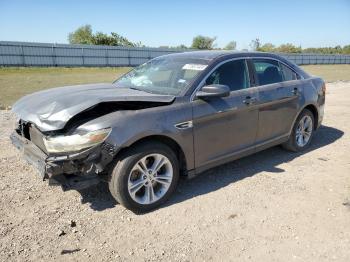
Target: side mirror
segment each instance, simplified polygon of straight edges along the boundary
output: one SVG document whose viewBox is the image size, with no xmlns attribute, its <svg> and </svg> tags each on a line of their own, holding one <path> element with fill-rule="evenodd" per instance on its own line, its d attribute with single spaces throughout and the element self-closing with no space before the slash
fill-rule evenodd
<svg viewBox="0 0 350 262">
<path fill-rule="evenodd" d="M 214 84 L 213 85 L 209 85 L 205 86 L 202 87 L 201 90 L 196 93 L 196 97 L 202 99 L 218 97 L 225 97 L 229 96 L 230 92 L 230 88 L 226 85 Z"/>
</svg>

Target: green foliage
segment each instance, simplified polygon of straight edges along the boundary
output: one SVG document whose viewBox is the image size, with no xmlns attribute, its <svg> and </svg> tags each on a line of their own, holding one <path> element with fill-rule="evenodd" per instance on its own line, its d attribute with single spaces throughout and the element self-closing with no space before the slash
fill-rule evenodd
<svg viewBox="0 0 350 262">
<path fill-rule="evenodd" d="M 257 51 L 268 52 L 292 53 L 309 53 L 330 54 L 350 54 L 350 45 L 343 46 L 343 47 L 339 46 L 331 47 L 309 48 L 302 49 L 299 45 L 299 47 L 295 46 L 291 43 L 283 44 L 277 47 L 270 43 L 267 43 L 260 46 L 260 47 L 256 49 Z M 252 42 L 255 41 L 254 39 Z"/>
<path fill-rule="evenodd" d="M 91 25 L 85 25 L 78 28 L 78 29 L 73 32 L 69 34 L 68 39 L 70 44 L 93 44 L 93 35 Z"/>
<path fill-rule="evenodd" d="M 91 25 L 84 25 L 68 35 L 69 44 L 78 44 L 101 45 L 133 47 L 143 47 L 142 42 L 133 42 L 115 32 L 111 32 L 111 34 L 107 34 L 100 32 L 93 33 Z M 350 45 L 330 47 L 308 48 L 303 49 L 290 43 L 288 43 L 276 46 L 271 43 L 262 44 L 259 38 L 252 40 L 250 45 L 252 50 L 267 52 L 294 53 L 308 53 L 331 54 L 350 54 Z M 215 48 L 216 37 L 210 37 L 199 35 L 195 37 L 194 36 L 191 48 L 196 49 L 205 49 L 207 50 L 218 49 L 222 48 Z M 222 49 L 229 50 L 235 50 L 237 45 L 235 41 L 231 41 Z M 190 48 L 182 44 L 178 46 L 161 46 L 164 48 L 185 49 Z"/>
<path fill-rule="evenodd" d="M 343 54 L 350 54 L 350 45 L 345 45 L 347 46 L 343 46 Z"/>
<path fill-rule="evenodd" d="M 80 44 L 103 45 L 115 46 L 136 47 L 140 47 L 142 46 L 141 42 L 134 43 L 130 41 L 126 38 L 114 32 L 111 32 L 111 35 L 106 34 L 102 32 L 96 32 L 94 35 L 92 31 L 91 25 L 85 25 L 81 27 L 80 27 L 75 31 L 69 34 L 68 39 L 70 44 Z"/>
<path fill-rule="evenodd" d="M 231 41 L 223 48 L 226 50 L 235 50 L 237 45 L 236 41 Z"/>
<path fill-rule="evenodd" d="M 275 52 L 276 48 L 273 44 L 269 43 L 267 43 L 263 45 L 258 48 L 257 51 L 266 52 Z"/>
<path fill-rule="evenodd" d="M 302 52 L 302 48 L 300 47 L 301 46 L 297 47 L 290 43 L 286 43 L 288 44 L 283 44 L 278 47 L 276 51 L 278 52 L 285 53 L 300 53 Z"/>
<path fill-rule="evenodd" d="M 108 35 L 101 32 L 97 32 L 93 37 L 93 44 L 96 45 L 103 45 L 116 46 L 135 47 L 139 45 L 137 43 L 133 43 L 126 38 L 116 33 L 112 32 L 111 35 Z"/>
<path fill-rule="evenodd" d="M 195 49 L 202 49 L 209 50 L 213 49 L 215 45 L 214 43 L 216 39 L 216 37 L 208 37 L 200 35 L 199 35 L 193 38 L 192 46 L 191 47 Z"/>
<path fill-rule="evenodd" d="M 303 49 L 303 52 L 306 53 L 313 53 L 330 54 L 350 54 L 350 45 L 346 45 L 342 47 L 341 46 L 329 47 L 313 48 L 309 48 Z"/>
<path fill-rule="evenodd" d="M 101 32 L 97 32 L 93 37 L 93 39 L 92 44 L 97 45 L 109 45 L 113 46 L 116 45 L 116 42 L 114 38 L 105 34 Z"/>
</svg>

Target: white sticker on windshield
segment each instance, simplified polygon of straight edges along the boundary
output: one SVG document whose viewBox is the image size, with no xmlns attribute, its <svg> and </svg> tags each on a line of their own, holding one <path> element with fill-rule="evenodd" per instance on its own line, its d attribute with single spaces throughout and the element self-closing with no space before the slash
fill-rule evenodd
<svg viewBox="0 0 350 262">
<path fill-rule="evenodd" d="M 208 65 L 198 64 L 185 64 L 182 68 L 182 69 L 189 70 L 195 70 L 200 71 L 204 70 L 207 66 Z"/>
</svg>

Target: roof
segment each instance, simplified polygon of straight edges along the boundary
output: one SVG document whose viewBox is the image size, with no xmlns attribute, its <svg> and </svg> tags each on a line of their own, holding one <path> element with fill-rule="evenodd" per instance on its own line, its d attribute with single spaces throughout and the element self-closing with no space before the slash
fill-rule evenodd
<svg viewBox="0 0 350 262">
<path fill-rule="evenodd" d="M 239 51 L 237 51 L 217 50 L 208 50 L 204 51 L 191 51 L 187 52 L 177 53 L 167 55 L 165 56 L 170 56 L 182 58 L 198 59 L 211 60 L 215 59 L 219 57 L 223 57 L 228 56 L 233 57 L 237 57 L 258 56 L 277 57 L 281 58 L 278 55 L 270 53 L 260 52 Z"/>
<path fill-rule="evenodd" d="M 254 57 L 271 58 L 276 59 L 285 63 L 291 67 L 294 70 L 305 78 L 310 77 L 307 73 L 295 64 L 287 59 L 279 55 L 274 53 L 245 51 L 238 51 L 216 50 L 208 50 L 204 51 L 192 51 L 186 52 L 169 54 L 164 56 L 168 56 L 176 58 L 191 59 L 199 59 L 208 61 L 210 64 L 213 60 L 218 59 L 223 60 L 227 59 L 245 57 Z"/>
</svg>

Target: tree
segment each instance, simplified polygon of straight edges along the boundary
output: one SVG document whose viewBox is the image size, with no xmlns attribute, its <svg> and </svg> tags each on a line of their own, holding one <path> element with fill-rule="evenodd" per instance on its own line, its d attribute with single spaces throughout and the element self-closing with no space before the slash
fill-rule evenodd
<svg viewBox="0 0 350 262">
<path fill-rule="evenodd" d="M 313 53 L 330 54 L 350 54 L 350 45 L 346 45 L 342 47 L 338 45 L 339 46 L 332 47 L 328 47 L 310 48 L 302 49 L 302 52 L 305 53 Z"/>
<path fill-rule="evenodd" d="M 192 46 L 191 47 L 195 49 L 203 49 L 210 50 L 214 48 L 214 43 L 216 39 L 216 37 L 208 37 L 200 35 L 199 35 L 193 38 Z"/>
<path fill-rule="evenodd" d="M 297 47 L 290 43 L 286 43 L 288 44 L 283 44 L 278 47 L 276 51 L 278 52 L 285 53 L 300 53 L 302 52 L 302 48 L 301 47 Z"/>
<path fill-rule="evenodd" d="M 265 43 L 267 44 L 264 44 L 257 49 L 257 51 L 268 52 L 275 52 L 276 48 L 273 44 L 269 43 Z"/>
<path fill-rule="evenodd" d="M 97 34 L 93 35 L 93 39 L 92 43 L 95 45 L 106 45 L 115 46 L 117 45 L 117 41 L 113 37 L 109 36 L 108 35 L 101 32 L 97 32 L 95 33 Z"/>
<path fill-rule="evenodd" d="M 346 54 L 350 54 L 350 45 L 347 45 L 343 47 L 343 52 L 341 53 Z"/>
<path fill-rule="evenodd" d="M 70 44 L 93 44 L 93 37 L 91 25 L 85 25 L 78 28 L 78 29 L 73 32 L 69 34 L 68 39 Z"/>
<path fill-rule="evenodd" d="M 141 47 L 142 43 L 140 42 L 134 43 L 130 41 L 126 38 L 114 32 L 111 32 L 111 35 L 106 34 L 102 32 L 96 32 L 94 35 L 92 31 L 91 25 L 86 25 L 81 27 L 80 27 L 75 31 L 71 33 L 70 33 L 68 38 L 70 43 L 73 44 L 84 44 L 105 45 L 114 46 L 137 47 Z"/>
<path fill-rule="evenodd" d="M 175 47 L 175 48 L 180 49 L 187 49 L 189 48 L 185 45 L 183 44 L 179 44 L 181 45 Z"/>
<path fill-rule="evenodd" d="M 223 48 L 226 50 L 235 50 L 236 49 L 236 45 L 237 45 L 235 41 L 231 41 Z"/>
<path fill-rule="evenodd" d="M 135 43 L 134 43 L 130 41 L 126 38 L 116 33 L 112 32 L 111 34 L 113 39 L 115 39 L 115 45 L 121 46 L 125 46 L 132 47 L 140 46 L 142 45 L 141 42 Z"/>
<path fill-rule="evenodd" d="M 261 45 L 261 43 L 259 38 L 255 38 L 257 39 L 252 40 L 250 45 L 253 51 L 255 51 L 259 49 Z"/>
</svg>

